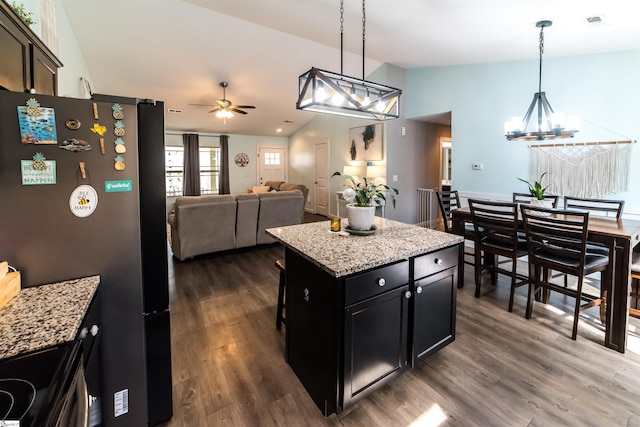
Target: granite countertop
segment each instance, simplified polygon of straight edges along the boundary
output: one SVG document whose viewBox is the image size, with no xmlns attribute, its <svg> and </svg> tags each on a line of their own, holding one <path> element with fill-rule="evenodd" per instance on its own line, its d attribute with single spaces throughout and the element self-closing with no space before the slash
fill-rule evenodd
<svg viewBox="0 0 640 427">
<path fill-rule="evenodd" d="M 375 216 L 374 223 L 377 230 L 374 235 L 364 236 L 356 235 L 342 236 L 329 231 L 331 222 L 325 221 L 266 229 L 268 233 L 289 248 L 297 252 L 335 277 L 340 277 L 418 255 L 430 252 L 463 242 L 463 238 L 460 236 L 387 219 Z M 346 219 L 342 219 L 342 230 L 348 223 Z"/>
<path fill-rule="evenodd" d="M 81 324 L 100 282 L 100 275 L 88 277 L 22 289 L 19 294 L 6 305 L 0 309 L 0 359 L 11 357 L 21 353 L 35 350 L 75 339 Z"/>
</svg>

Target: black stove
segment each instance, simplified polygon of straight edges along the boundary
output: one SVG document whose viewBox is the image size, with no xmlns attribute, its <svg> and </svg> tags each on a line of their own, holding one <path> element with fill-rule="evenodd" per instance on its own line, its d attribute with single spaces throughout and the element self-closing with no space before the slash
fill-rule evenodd
<svg viewBox="0 0 640 427">
<path fill-rule="evenodd" d="M 56 426 L 59 422 L 69 390 L 73 385 L 74 378 L 81 367 L 81 350 L 79 341 L 54 346 L 6 359 L 0 361 L 0 427 L 33 427 Z"/>
</svg>

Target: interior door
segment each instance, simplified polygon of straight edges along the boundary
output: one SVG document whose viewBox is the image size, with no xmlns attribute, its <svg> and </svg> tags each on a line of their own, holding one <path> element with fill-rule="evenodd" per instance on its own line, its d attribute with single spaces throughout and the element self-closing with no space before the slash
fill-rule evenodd
<svg viewBox="0 0 640 427">
<path fill-rule="evenodd" d="M 328 165 L 328 141 L 315 144 L 315 177 L 314 181 L 315 201 L 315 214 L 329 216 L 329 188 Z"/>
<path fill-rule="evenodd" d="M 265 181 L 287 181 L 286 170 L 287 161 L 286 156 L 286 151 L 285 147 L 259 147 L 258 158 L 258 182 L 261 186 Z"/>
</svg>

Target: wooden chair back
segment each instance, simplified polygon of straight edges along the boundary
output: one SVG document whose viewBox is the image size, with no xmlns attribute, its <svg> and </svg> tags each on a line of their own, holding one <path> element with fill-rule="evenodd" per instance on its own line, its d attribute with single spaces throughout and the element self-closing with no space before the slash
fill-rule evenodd
<svg viewBox="0 0 640 427">
<path fill-rule="evenodd" d="M 593 199 L 595 198 L 580 198 L 568 196 L 564 196 L 564 209 L 584 210 L 589 212 L 594 215 L 605 216 L 609 216 L 617 218 L 621 217 L 624 207 L 625 201 L 621 200 Z"/>
<path fill-rule="evenodd" d="M 445 232 L 451 232 L 451 211 L 461 207 L 459 196 L 457 190 L 437 190 L 436 193 L 441 214 L 443 219 Z"/>
</svg>

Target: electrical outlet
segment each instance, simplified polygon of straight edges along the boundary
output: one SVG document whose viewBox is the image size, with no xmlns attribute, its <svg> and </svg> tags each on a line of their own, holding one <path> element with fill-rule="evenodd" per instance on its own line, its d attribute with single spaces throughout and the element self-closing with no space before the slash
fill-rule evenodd
<svg viewBox="0 0 640 427">
<path fill-rule="evenodd" d="M 483 164 L 481 163 L 476 163 L 472 164 L 472 169 L 475 170 L 482 170 L 483 168 Z"/>
<path fill-rule="evenodd" d="M 398 180 L 398 175 L 393 175 L 392 177 L 392 181 L 395 182 L 399 181 Z"/>
<path fill-rule="evenodd" d="M 114 416 L 117 417 L 128 413 L 128 408 L 129 404 L 128 399 L 128 389 L 124 389 L 114 393 Z"/>
</svg>

